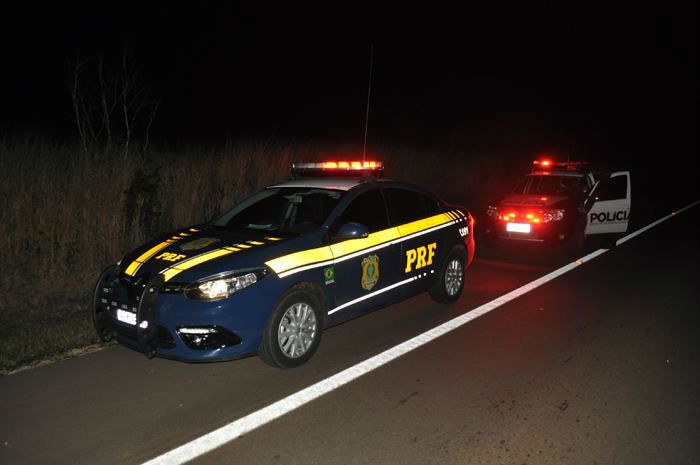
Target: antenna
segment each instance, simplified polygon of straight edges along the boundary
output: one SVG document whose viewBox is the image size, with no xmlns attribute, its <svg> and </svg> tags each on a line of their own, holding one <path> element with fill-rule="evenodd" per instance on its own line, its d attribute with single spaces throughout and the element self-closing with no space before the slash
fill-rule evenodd
<svg viewBox="0 0 700 465">
<path fill-rule="evenodd" d="M 367 97 L 366 114 L 364 133 L 363 152 L 363 156 L 362 160 L 365 161 L 367 139 L 368 125 L 369 112 L 371 91 L 372 75 L 373 61 L 373 43 L 370 46 L 370 59 L 369 76 Z"/>
</svg>

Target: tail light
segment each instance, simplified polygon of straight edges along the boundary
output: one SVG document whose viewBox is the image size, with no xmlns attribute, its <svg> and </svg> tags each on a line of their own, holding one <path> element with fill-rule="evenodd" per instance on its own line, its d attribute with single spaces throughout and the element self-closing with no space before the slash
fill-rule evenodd
<svg viewBox="0 0 700 465">
<path fill-rule="evenodd" d="M 545 223 L 562 220 L 564 218 L 565 210 L 561 209 L 552 209 L 548 210 L 543 210 L 543 218 Z"/>
<path fill-rule="evenodd" d="M 531 211 L 507 211 L 500 215 L 495 208 L 492 210 L 487 210 L 487 214 L 503 221 L 508 222 L 526 222 L 536 224 L 547 223 L 555 221 L 559 221 L 564 218 L 565 210 L 561 209 L 554 209 Z"/>
</svg>

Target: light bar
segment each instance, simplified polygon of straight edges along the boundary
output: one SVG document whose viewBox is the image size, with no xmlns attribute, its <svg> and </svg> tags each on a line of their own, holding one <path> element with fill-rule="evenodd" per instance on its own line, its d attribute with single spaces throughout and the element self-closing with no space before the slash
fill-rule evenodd
<svg viewBox="0 0 700 465">
<path fill-rule="evenodd" d="M 384 167 L 382 162 L 376 161 L 332 161 L 301 163 L 292 163 L 292 173 L 299 175 L 303 174 L 324 175 L 351 175 L 370 174 L 376 176 L 381 176 Z"/>
<path fill-rule="evenodd" d="M 587 168 L 590 163 L 585 161 L 567 162 L 557 162 L 547 159 L 540 160 L 534 160 L 532 172 L 541 171 L 581 171 Z"/>
<path fill-rule="evenodd" d="M 383 163 L 374 161 L 325 161 L 327 162 L 311 163 L 293 163 L 292 168 L 295 169 L 329 169 L 361 170 L 383 168 Z"/>
<path fill-rule="evenodd" d="M 537 160 L 533 161 L 533 164 L 540 167 L 549 167 L 552 165 L 552 161 L 547 159 L 543 160 Z"/>
</svg>

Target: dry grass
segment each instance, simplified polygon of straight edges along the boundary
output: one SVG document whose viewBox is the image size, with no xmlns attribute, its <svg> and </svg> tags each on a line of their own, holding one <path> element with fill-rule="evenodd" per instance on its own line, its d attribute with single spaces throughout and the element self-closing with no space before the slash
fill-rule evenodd
<svg viewBox="0 0 700 465">
<path fill-rule="evenodd" d="M 104 267 L 119 260 L 124 253 L 160 233 L 209 219 L 252 191 L 286 177 L 291 161 L 320 159 L 358 153 L 356 148 L 277 141 L 232 143 L 216 147 L 181 147 L 175 150 L 157 149 L 124 159 L 119 147 L 86 153 L 77 145 L 58 145 L 28 138 L 18 142 L 0 141 L 0 295 L 0 372 L 6 372 L 41 358 L 95 342 L 88 305 L 94 283 Z M 378 147 L 371 152 L 386 162 L 387 177 L 409 180 L 422 184 L 446 198 L 474 209 L 500 187 L 493 183 L 494 175 L 509 170 L 495 157 L 486 155 L 476 156 L 453 150 Z"/>
</svg>

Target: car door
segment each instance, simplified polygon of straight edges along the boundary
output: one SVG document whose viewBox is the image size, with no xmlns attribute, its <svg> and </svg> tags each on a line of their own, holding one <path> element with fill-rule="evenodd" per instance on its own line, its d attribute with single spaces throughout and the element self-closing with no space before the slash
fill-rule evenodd
<svg viewBox="0 0 700 465">
<path fill-rule="evenodd" d="M 445 228 L 423 234 L 411 234 L 415 229 L 417 222 L 440 213 L 440 206 L 434 199 L 426 194 L 416 190 L 400 187 L 384 187 L 383 191 L 387 204 L 391 225 L 397 227 L 402 237 L 401 242 L 401 259 L 399 271 L 401 281 L 410 280 L 402 286 L 405 296 L 411 296 L 427 290 L 433 282 L 437 268 L 437 264 L 442 263 L 440 258 L 445 252 L 447 239 L 442 237 L 446 232 Z"/>
<path fill-rule="evenodd" d="M 398 237 L 398 229 L 389 226 L 385 203 L 380 190 L 376 187 L 358 194 L 338 216 L 330 230 L 331 248 L 334 258 L 334 265 L 325 271 L 326 277 L 332 276 L 335 299 L 333 307 L 328 310 L 333 322 L 350 318 L 369 310 L 386 305 L 396 300 L 399 292 L 395 285 L 397 281 L 397 272 L 399 265 L 400 245 L 393 243 Z M 351 222 L 360 223 L 368 228 L 368 236 L 364 238 L 339 240 L 334 239 L 334 234 L 344 224 Z"/>
<path fill-rule="evenodd" d="M 630 173 L 626 170 L 612 173 L 607 177 L 600 179 L 591 192 L 589 198 L 593 203 L 587 213 L 587 223 L 584 234 L 588 235 L 614 233 L 623 233 L 627 231 L 629 223 L 629 217 L 631 206 L 631 186 Z"/>
</svg>

